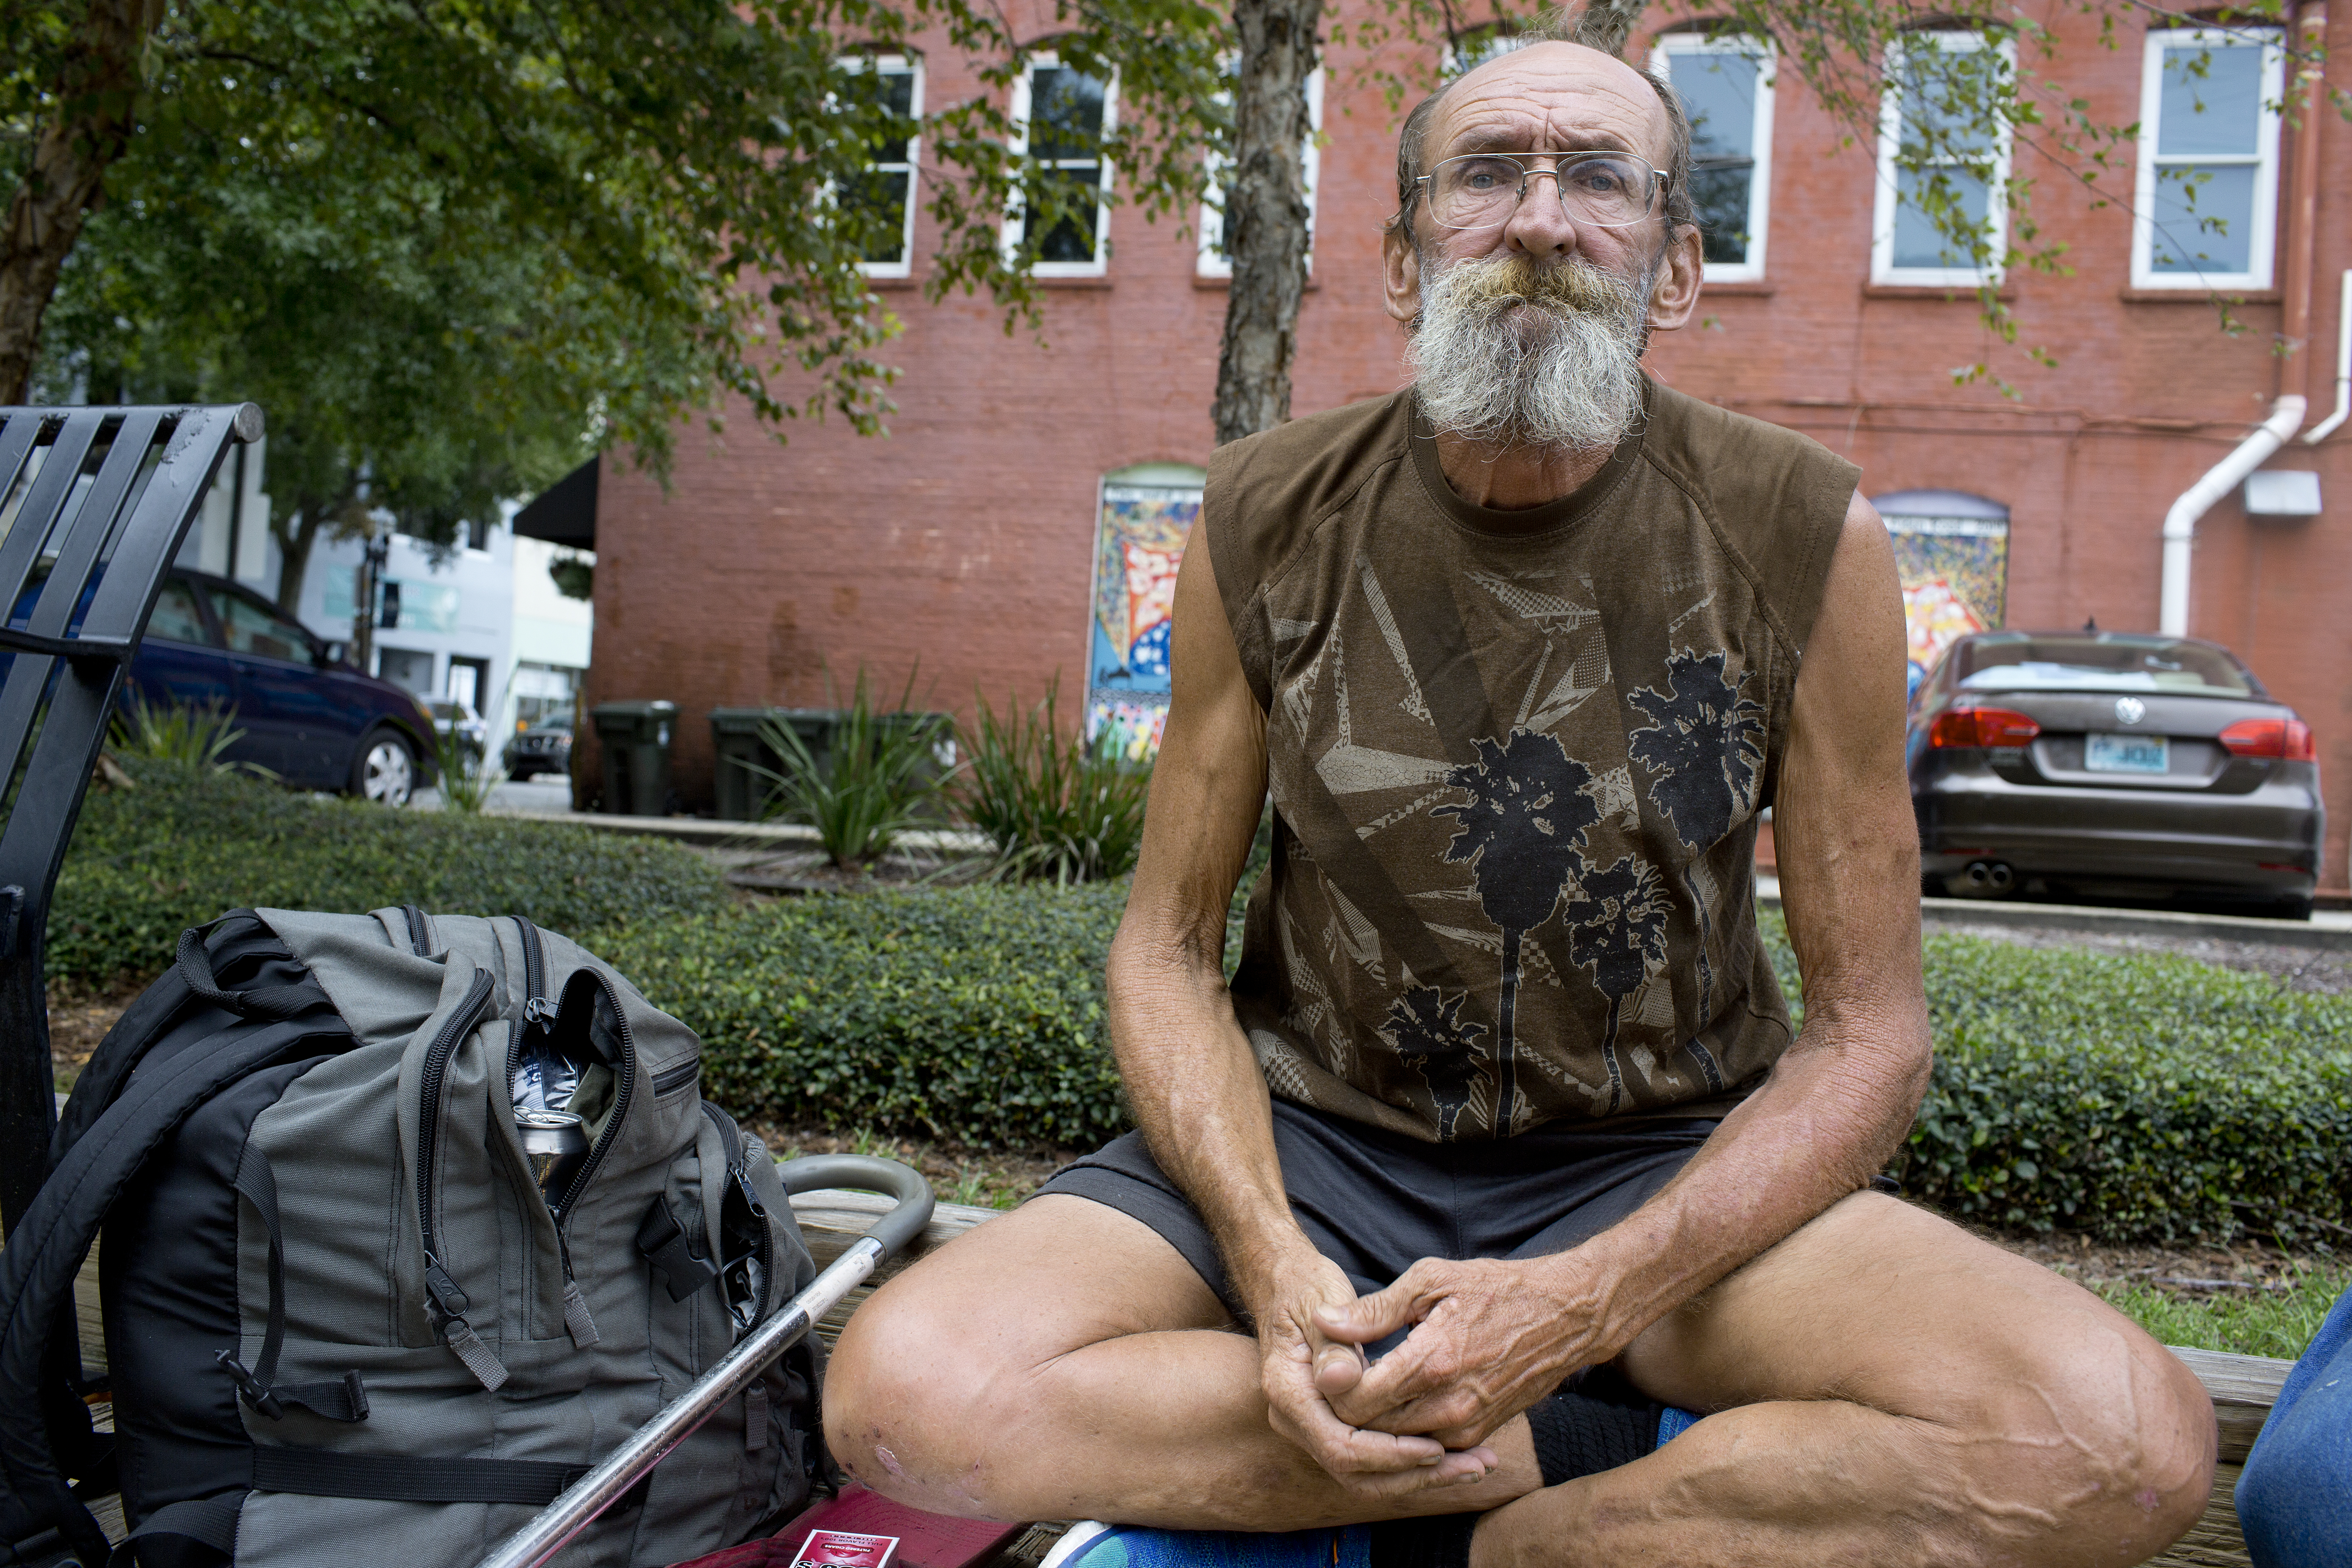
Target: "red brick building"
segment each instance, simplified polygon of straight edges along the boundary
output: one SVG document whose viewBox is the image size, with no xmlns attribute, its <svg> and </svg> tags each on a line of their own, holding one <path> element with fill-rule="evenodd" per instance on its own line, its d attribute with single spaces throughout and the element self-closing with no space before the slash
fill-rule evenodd
<svg viewBox="0 0 2352 1568">
<path fill-rule="evenodd" d="M 1902 210 L 1900 182 L 1788 71 L 1702 79 L 1720 64 L 1662 7 L 1651 16 L 1693 100 L 1711 93 L 1715 190 L 1748 224 L 1715 247 L 1697 321 L 1654 342 L 1649 360 L 1659 377 L 1698 396 L 1802 430 L 1862 465 L 1864 493 L 1927 519 L 1920 534 L 2000 541 L 2007 574 L 1977 616 L 2013 626 L 2158 626 L 2167 512 L 2307 377 L 2308 412 L 2264 471 L 2317 476 L 2317 515 L 2250 516 L 2244 486 L 2231 485 L 2195 526 L 2186 626 L 2231 646 L 2315 729 L 2331 812 L 2323 886 L 2343 888 L 2352 796 L 2352 428 L 2305 445 L 2336 402 L 2342 284 L 2352 265 L 2352 129 L 2328 109 L 2298 129 L 2271 110 L 2295 79 L 2278 40 L 2318 20 L 2337 59 L 2352 58 L 2352 0 L 2330 22 L 2310 4 L 2288 28 L 2189 37 L 2142 9 L 2118 7 L 2116 49 L 2070 7 L 2046 6 L 2067 47 L 2051 67 L 2107 123 L 2144 122 L 2139 200 L 2095 209 L 2085 188 L 2024 143 L 2000 150 L 2034 184 L 2032 219 L 2068 247 L 2064 277 L 2013 268 L 2001 284 L 2024 344 L 2049 348 L 2051 368 L 1991 341 L 1973 289 Z M 1224 296 L 1194 237 L 1112 208 L 1103 254 L 1073 238 L 1046 279 L 1043 347 L 970 299 L 929 306 L 919 292 L 930 236 L 917 221 L 908 277 L 876 277 L 875 289 L 907 324 L 890 356 L 905 369 L 887 440 L 802 423 L 783 447 L 740 417 L 723 441 L 683 430 L 670 492 L 608 459 L 596 506 L 596 650 L 587 699 L 670 698 L 682 707 L 676 780 L 689 806 L 709 809 L 713 751 L 700 714 L 716 706 L 823 703 L 828 668 L 845 683 L 862 661 L 895 689 L 917 658 L 934 706 L 968 710 L 973 690 L 1034 699 L 1058 671 L 1068 709 L 1087 680 L 1100 486 L 1123 469 L 1205 462 Z M 1395 115 L 1344 55 L 1328 63 L 1317 182 L 1314 277 L 1302 310 L 1293 411 L 1307 415 L 1400 385 L 1402 337 L 1379 301 L 1381 223 L 1392 211 Z M 936 103 L 976 89 L 944 47 L 928 57 L 917 91 Z M 2310 479 L 2261 478 L 2255 504 L 2309 511 Z M 1952 367 L 1986 360 L 2018 394 L 1954 383 Z M 2225 231 L 2177 220 L 2184 184 Z M 2224 331 L 2211 289 L 2237 296 L 2240 333 Z M 2309 319 L 2293 356 L 2277 352 L 2301 299 Z M 2298 160 L 2315 158 L 2309 212 L 2296 202 Z M 2184 86 L 2180 50 L 2212 50 Z M 2134 173 L 2128 149 L 2105 194 Z"/>
</svg>

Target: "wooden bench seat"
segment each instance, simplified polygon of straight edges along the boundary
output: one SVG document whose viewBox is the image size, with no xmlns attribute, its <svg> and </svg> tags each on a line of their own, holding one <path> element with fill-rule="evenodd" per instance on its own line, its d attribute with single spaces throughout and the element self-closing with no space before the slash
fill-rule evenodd
<svg viewBox="0 0 2352 1568">
<path fill-rule="evenodd" d="M 2151 1568 L 2252 1568 L 2234 1511 L 2233 1492 L 2244 1461 L 2293 1363 L 2282 1360 L 2177 1348 L 2175 1352 L 2196 1373 L 2212 1398 L 2220 1432 L 2220 1463 L 2209 1508 L 2195 1528 L 2165 1553 L 2152 1560 Z M 820 1266 L 829 1261 L 856 1240 L 888 1205 L 887 1200 L 860 1193 L 822 1192 L 798 1195 L 792 1201 L 803 1234 Z M 828 1343 L 835 1340 L 849 1313 L 882 1281 L 922 1254 L 1002 1211 L 960 1205 L 940 1204 L 926 1235 L 903 1256 L 886 1264 L 868 1285 L 853 1293 L 819 1328 Z M 1029 1531 L 1008 1556 L 1033 1562 L 1057 1531 Z"/>
</svg>

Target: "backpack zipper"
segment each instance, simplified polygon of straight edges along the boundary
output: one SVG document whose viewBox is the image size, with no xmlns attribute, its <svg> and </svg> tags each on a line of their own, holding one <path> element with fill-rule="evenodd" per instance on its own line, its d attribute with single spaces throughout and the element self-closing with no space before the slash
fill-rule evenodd
<svg viewBox="0 0 2352 1568">
<path fill-rule="evenodd" d="M 626 1116 L 635 1086 L 637 1055 L 625 1015 L 608 981 L 599 974 L 596 978 L 613 1006 L 614 1019 L 623 1045 L 623 1056 L 616 1095 L 604 1131 L 560 1201 L 551 1205 L 556 1216 L 560 1244 L 565 1237 L 572 1206 L 593 1177 L 619 1132 Z M 567 1247 L 564 1255 L 568 1288 L 572 1284 Z"/>
<path fill-rule="evenodd" d="M 496 984 L 488 972 L 477 968 L 466 995 L 429 1045 L 420 1077 L 416 1190 L 429 1316 L 443 1341 L 488 1388 L 496 1388 L 507 1376 L 463 1316 L 471 1302 L 439 1259 L 433 1194 L 442 1099 L 448 1062 L 467 1035 L 480 1023 L 491 1002 Z"/>
<path fill-rule="evenodd" d="M 760 1268 L 760 1275 L 750 1327 L 761 1323 L 767 1316 L 774 1276 L 772 1238 L 767 1212 L 750 1184 L 746 1168 L 739 1164 L 731 1173 L 755 1222 L 757 1232 L 755 1253 Z"/>
<path fill-rule="evenodd" d="M 524 961 L 525 1000 L 522 1011 L 524 1027 L 541 1031 L 551 1029 L 558 1013 L 558 1004 L 545 995 L 545 962 L 541 931 L 527 917 L 512 916 L 518 928 Z"/>
</svg>

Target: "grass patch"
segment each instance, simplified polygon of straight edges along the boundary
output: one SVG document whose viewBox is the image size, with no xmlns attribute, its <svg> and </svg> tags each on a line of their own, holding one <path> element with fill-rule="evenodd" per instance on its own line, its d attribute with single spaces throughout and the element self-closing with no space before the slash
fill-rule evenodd
<svg viewBox="0 0 2352 1568">
<path fill-rule="evenodd" d="M 2306 1349 L 2334 1303 L 2352 1283 L 2352 1268 L 2316 1266 L 2300 1271 L 2286 1289 L 2233 1292 L 2207 1299 L 2191 1298 L 2147 1286 L 2104 1282 L 2091 1288 L 2161 1342 L 2175 1346 L 2294 1360 Z"/>
<path fill-rule="evenodd" d="M 149 978 L 170 964 L 180 932 L 238 906 L 357 912 L 407 902 L 436 912 L 525 915 L 550 929 L 578 936 L 624 922 L 724 906 L 729 897 L 719 874 L 708 861 L 677 846 L 561 825 L 392 809 L 355 800 L 317 798 L 233 774 L 128 756 L 121 763 L 133 788 L 91 789 L 63 866 L 48 927 L 47 962 L 50 977 L 88 991 Z"/>
</svg>

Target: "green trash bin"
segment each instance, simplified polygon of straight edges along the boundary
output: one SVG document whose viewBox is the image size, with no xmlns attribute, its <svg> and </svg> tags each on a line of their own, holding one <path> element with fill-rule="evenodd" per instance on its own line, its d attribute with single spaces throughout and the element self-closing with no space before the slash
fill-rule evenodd
<svg viewBox="0 0 2352 1568">
<path fill-rule="evenodd" d="M 765 740 L 762 731 L 771 721 L 785 723 L 796 733 L 822 773 L 829 766 L 832 738 L 839 716 L 832 710 L 774 708 L 719 708 L 709 712 L 716 753 L 716 815 L 722 820 L 750 821 L 762 818 L 779 788 L 776 781 L 754 768 L 780 775 L 787 772 L 786 762 Z"/>
<path fill-rule="evenodd" d="M 604 702 L 593 709 L 592 719 L 602 752 L 603 794 L 602 809 L 604 814 L 656 816 L 667 815 L 670 792 L 670 754 L 676 728 L 677 704 L 667 700 Z"/>
</svg>

